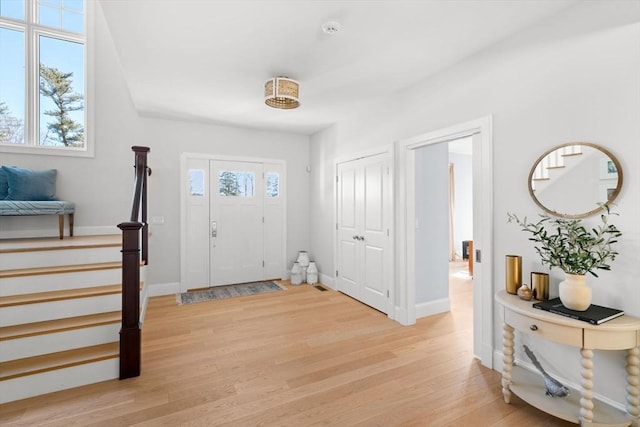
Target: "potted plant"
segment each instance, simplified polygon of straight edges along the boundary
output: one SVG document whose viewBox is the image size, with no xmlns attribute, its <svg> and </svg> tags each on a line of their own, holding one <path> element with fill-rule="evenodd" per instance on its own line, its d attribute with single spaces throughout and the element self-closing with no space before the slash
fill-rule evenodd
<svg viewBox="0 0 640 427">
<path fill-rule="evenodd" d="M 536 251 L 540 255 L 542 264 L 550 267 L 558 267 L 564 271 L 565 279 L 559 286 L 559 295 L 562 302 L 567 308 L 580 311 L 586 310 L 591 303 L 591 290 L 586 284 L 585 276 L 588 272 L 597 278 L 596 269 L 610 270 L 609 262 L 615 259 L 618 253 L 613 247 L 621 233 L 616 226 L 608 222 L 611 213 L 608 205 L 602 203 L 604 213 L 600 215 L 601 223 L 594 228 L 588 229 L 584 226 L 581 219 L 570 219 L 551 216 L 547 214 L 540 214 L 541 219 L 536 222 L 528 222 L 526 216 L 521 220 L 517 215 L 508 213 L 509 222 L 514 222 L 521 226 L 523 231 L 531 233 L 529 240 L 534 241 Z"/>
</svg>

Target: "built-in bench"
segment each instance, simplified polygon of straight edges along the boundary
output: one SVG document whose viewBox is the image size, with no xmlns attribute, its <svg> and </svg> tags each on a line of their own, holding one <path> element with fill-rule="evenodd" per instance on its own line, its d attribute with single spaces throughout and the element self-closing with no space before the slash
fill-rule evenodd
<svg viewBox="0 0 640 427">
<path fill-rule="evenodd" d="M 36 171 L 12 166 L 1 166 L 0 171 L 0 216 L 58 215 L 59 238 L 64 239 L 64 216 L 69 214 L 69 235 L 73 237 L 73 230 L 75 207 L 75 203 L 55 199 L 57 170 Z"/>
<path fill-rule="evenodd" d="M 75 209 L 75 203 L 66 201 L 22 201 L 0 200 L 0 216 L 21 216 L 44 215 L 58 215 L 59 238 L 64 239 L 64 219 L 65 215 L 69 215 L 69 236 L 73 236 L 74 217 Z"/>
</svg>

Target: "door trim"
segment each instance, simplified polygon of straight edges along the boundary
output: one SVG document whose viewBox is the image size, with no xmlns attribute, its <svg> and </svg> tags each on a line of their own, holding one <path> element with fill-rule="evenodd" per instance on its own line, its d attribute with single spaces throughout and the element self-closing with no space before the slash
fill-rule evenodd
<svg viewBox="0 0 640 427">
<path fill-rule="evenodd" d="M 388 185 L 389 199 L 393 207 L 395 200 L 395 152 L 393 143 L 382 146 L 373 148 L 359 152 L 340 156 L 334 159 L 333 176 L 333 192 L 334 198 L 333 223 L 334 232 L 333 235 L 333 262 L 334 270 L 331 275 L 333 282 L 330 287 L 336 291 L 338 287 L 338 281 L 335 272 L 339 264 L 338 255 L 338 246 L 339 242 L 337 226 L 338 222 L 338 188 L 337 184 L 338 168 L 339 164 L 381 154 L 385 154 L 389 156 L 389 181 Z M 395 305 L 395 293 L 396 287 L 394 282 L 396 277 L 395 232 L 396 219 L 395 221 L 396 210 L 392 208 L 389 211 L 389 232 L 390 236 L 389 251 L 390 263 L 389 268 L 391 269 L 390 276 L 393 283 L 389 283 L 387 288 L 389 295 L 387 306 L 387 317 L 391 319 L 395 319 L 394 309 Z"/>
<path fill-rule="evenodd" d="M 281 165 L 285 189 L 282 202 L 284 207 L 282 218 L 282 279 L 288 278 L 287 261 L 287 209 L 288 211 L 286 185 L 287 181 L 286 174 L 287 174 L 286 161 L 281 159 L 235 156 L 200 153 L 184 152 L 180 154 L 180 285 L 180 292 L 184 292 L 188 291 L 186 258 L 187 248 L 187 196 L 189 185 L 187 174 L 187 159 L 232 161 L 262 163 L 275 163 Z"/>
<path fill-rule="evenodd" d="M 478 176 L 476 169 L 479 164 L 479 175 L 481 180 L 480 195 L 474 194 L 474 198 L 480 198 L 481 223 L 478 232 L 474 226 L 474 234 L 480 233 L 482 247 L 473 248 L 482 250 L 482 269 L 479 280 L 474 280 L 474 325 L 481 325 L 474 328 L 474 352 L 484 365 L 492 369 L 493 363 L 493 213 L 492 142 L 492 116 L 485 117 L 398 141 L 397 146 L 398 192 L 397 215 L 396 266 L 398 291 L 396 308 L 396 320 L 402 324 L 407 325 L 416 323 L 415 292 L 415 237 L 408 225 L 415 223 L 415 149 L 428 145 L 444 142 L 479 134 L 481 147 L 480 156 L 474 149 L 474 176 Z"/>
</svg>

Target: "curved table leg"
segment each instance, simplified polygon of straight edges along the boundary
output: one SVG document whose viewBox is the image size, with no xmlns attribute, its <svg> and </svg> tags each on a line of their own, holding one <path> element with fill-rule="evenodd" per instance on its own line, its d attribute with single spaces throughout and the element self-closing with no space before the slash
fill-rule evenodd
<svg viewBox="0 0 640 427">
<path fill-rule="evenodd" d="M 626 375 L 627 385 L 627 404 L 626 408 L 628 413 L 632 420 L 632 426 L 636 427 L 640 427 L 640 347 L 627 349 L 626 367 L 627 377 Z"/>
<path fill-rule="evenodd" d="M 506 323 L 503 326 L 503 362 L 502 385 L 502 392 L 506 403 L 510 403 L 511 392 L 509 388 L 512 379 L 511 372 L 513 367 L 514 357 L 514 328 Z"/>
<path fill-rule="evenodd" d="M 593 350 L 583 348 L 580 352 L 582 357 L 581 362 L 582 368 L 581 372 L 582 378 L 581 385 L 580 414 L 581 424 L 583 425 L 588 424 L 593 422 L 593 410 L 594 406 L 593 401 Z"/>
</svg>

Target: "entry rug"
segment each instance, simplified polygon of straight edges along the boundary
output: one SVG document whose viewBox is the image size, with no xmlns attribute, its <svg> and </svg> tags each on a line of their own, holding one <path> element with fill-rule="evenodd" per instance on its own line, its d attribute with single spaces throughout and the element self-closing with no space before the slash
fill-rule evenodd
<svg viewBox="0 0 640 427">
<path fill-rule="evenodd" d="M 217 286 L 204 290 L 194 291 L 177 294 L 177 302 L 181 305 L 235 297 L 268 293 L 286 290 L 284 287 L 279 285 L 274 282 L 253 282 L 240 284 Z"/>
</svg>

